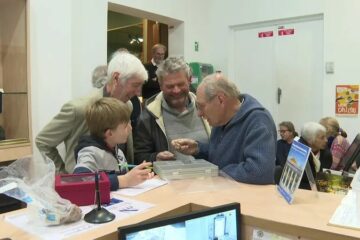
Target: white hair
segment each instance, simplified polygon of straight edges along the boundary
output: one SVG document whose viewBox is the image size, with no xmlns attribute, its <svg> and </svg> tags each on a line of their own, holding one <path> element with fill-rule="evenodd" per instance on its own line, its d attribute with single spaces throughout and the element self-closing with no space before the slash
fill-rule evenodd
<svg viewBox="0 0 360 240">
<path fill-rule="evenodd" d="M 301 137 L 303 137 L 309 144 L 313 144 L 315 141 L 317 136 L 321 133 L 326 133 L 326 130 L 324 126 L 316 122 L 308 122 L 304 124 L 301 130 Z"/>
<path fill-rule="evenodd" d="M 97 66 L 93 71 L 92 76 L 92 83 L 93 87 L 100 88 L 104 86 L 107 81 L 107 65 L 99 65 L 101 66 Z"/>
<path fill-rule="evenodd" d="M 147 80 L 148 76 L 148 74 L 145 68 L 139 59 L 135 56 L 127 52 L 123 51 L 119 51 L 114 54 L 108 65 L 107 79 L 107 83 L 109 83 L 112 79 L 113 74 L 117 72 L 118 73 L 120 74 L 120 80 L 124 83 L 126 83 L 129 78 L 136 77 L 142 79 L 143 81 Z"/>
<path fill-rule="evenodd" d="M 204 87 L 205 96 L 208 101 L 212 99 L 216 95 L 218 91 L 223 92 L 226 96 L 234 98 L 238 98 L 240 94 L 240 92 L 237 87 L 236 84 L 228 80 L 223 74 L 219 73 L 214 73 L 205 77 L 199 85 L 198 88 L 201 86 L 205 86 Z"/>
</svg>

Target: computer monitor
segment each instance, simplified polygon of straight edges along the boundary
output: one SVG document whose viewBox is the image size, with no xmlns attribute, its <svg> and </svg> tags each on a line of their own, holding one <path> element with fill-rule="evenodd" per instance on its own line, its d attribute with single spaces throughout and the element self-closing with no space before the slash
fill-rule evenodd
<svg viewBox="0 0 360 240">
<path fill-rule="evenodd" d="M 206 239 L 211 239 L 215 240 L 222 239 L 241 239 L 240 234 L 240 203 L 233 203 L 214 207 L 206 208 L 206 209 L 180 215 L 174 217 L 164 218 L 160 220 L 149 221 L 132 225 L 120 227 L 118 228 L 119 240 L 144 240 L 151 239 L 168 240 L 187 239 L 191 240 Z"/>
<path fill-rule="evenodd" d="M 344 172 L 348 172 L 355 161 L 358 168 L 360 164 L 360 134 L 357 134 L 357 135 L 353 141 L 345 154 L 341 160 L 340 165 L 340 166 L 344 166 L 343 171 Z"/>
</svg>

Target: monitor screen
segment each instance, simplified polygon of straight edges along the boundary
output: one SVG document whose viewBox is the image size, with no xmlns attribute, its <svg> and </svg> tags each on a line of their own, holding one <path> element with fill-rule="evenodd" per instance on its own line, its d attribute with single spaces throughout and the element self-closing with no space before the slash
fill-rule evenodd
<svg viewBox="0 0 360 240">
<path fill-rule="evenodd" d="M 160 220 L 156 221 L 149 221 L 142 223 L 121 227 L 118 230 L 120 240 L 148 240 L 152 239 L 163 240 L 192 239 L 196 240 L 201 239 L 212 239 L 210 240 L 230 239 L 235 240 L 240 239 L 240 203 L 232 203 L 224 205 L 210 208 Z"/>
<path fill-rule="evenodd" d="M 354 162 L 356 162 L 356 165 L 359 166 L 360 162 L 360 134 L 357 134 L 357 135 L 350 146 L 345 154 L 341 160 L 340 165 L 344 167 L 343 170 L 344 172 L 348 172 Z"/>
</svg>

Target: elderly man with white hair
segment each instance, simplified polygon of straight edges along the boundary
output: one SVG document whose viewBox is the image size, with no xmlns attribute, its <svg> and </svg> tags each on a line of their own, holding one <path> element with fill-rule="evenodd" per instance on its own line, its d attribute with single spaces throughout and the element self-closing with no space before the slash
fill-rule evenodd
<svg viewBox="0 0 360 240">
<path fill-rule="evenodd" d="M 207 160 L 216 165 L 224 172 L 231 177 L 240 182 L 255 184 L 272 184 L 274 181 L 276 138 L 277 137 L 275 124 L 269 112 L 253 97 L 247 94 L 241 94 L 235 83 L 230 81 L 222 74 L 217 73 L 208 76 L 199 84 L 197 91 L 197 107 L 198 115 L 206 119 L 212 128 L 209 144 L 193 139 L 175 139 L 172 143 L 175 149 L 185 154 L 190 154 Z"/>
<path fill-rule="evenodd" d="M 308 159 L 308 162 L 310 165 L 313 176 L 316 178 L 317 173 L 321 172 L 323 168 L 330 168 L 332 164 L 332 156 L 330 151 L 327 146 L 326 130 L 324 126 L 316 122 L 306 122 L 302 128 L 301 132 L 301 136 L 299 142 L 303 143 L 311 148 L 311 152 Z M 300 184 L 299 188 L 306 189 L 311 189 L 308 178 L 304 172 L 304 174 Z"/>
<path fill-rule="evenodd" d="M 108 65 L 107 81 L 104 87 L 85 97 L 70 101 L 63 106 L 58 114 L 40 131 L 35 140 L 36 145 L 42 154 L 44 154 L 52 160 L 55 164 L 57 172 L 65 173 L 69 173 L 73 172 L 76 162 L 75 163 L 74 149 L 77 144 L 80 137 L 88 133 L 88 127 L 85 120 L 85 110 L 88 105 L 103 97 L 113 97 L 127 104 L 132 111 L 132 105 L 129 100 L 134 96 L 139 95 L 144 81 L 148 78 L 148 74 L 140 60 L 133 55 L 124 51 L 115 53 Z M 132 135 L 130 134 L 127 144 L 124 148 L 128 162 L 133 162 L 133 156 Z M 56 147 L 64 141 L 66 153 L 63 160 Z"/>
</svg>

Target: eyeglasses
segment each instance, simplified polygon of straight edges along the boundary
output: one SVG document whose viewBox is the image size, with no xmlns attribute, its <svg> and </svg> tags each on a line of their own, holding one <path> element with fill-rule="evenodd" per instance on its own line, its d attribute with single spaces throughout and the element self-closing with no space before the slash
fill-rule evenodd
<svg viewBox="0 0 360 240">
<path fill-rule="evenodd" d="M 290 130 L 278 130 L 279 133 L 284 133 Z"/>
<path fill-rule="evenodd" d="M 196 106 L 198 110 L 199 109 L 201 112 L 205 107 L 205 106 L 209 104 L 217 95 L 215 95 L 213 96 L 208 99 L 207 100 L 206 102 L 202 103 L 196 102 Z"/>
</svg>

